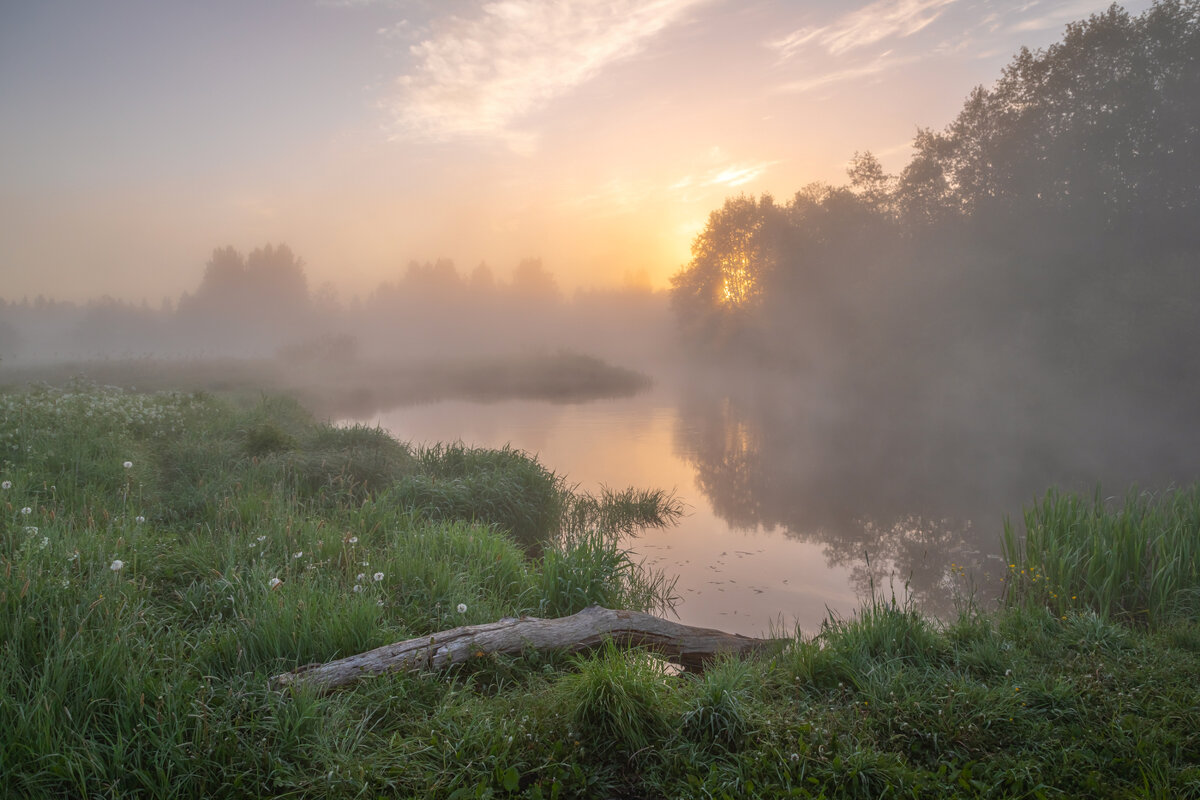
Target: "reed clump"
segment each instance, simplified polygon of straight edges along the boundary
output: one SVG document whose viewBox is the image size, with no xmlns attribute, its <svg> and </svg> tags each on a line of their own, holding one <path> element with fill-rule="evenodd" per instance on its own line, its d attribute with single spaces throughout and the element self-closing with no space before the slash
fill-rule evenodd
<svg viewBox="0 0 1200 800">
<path fill-rule="evenodd" d="M 1006 520 L 1002 547 L 1008 568 L 1005 596 L 1007 604 L 1028 608 L 1043 607 L 1061 617 L 1088 609 L 1103 618 L 1156 626 L 1180 619 L 1195 619 L 1200 612 L 1200 486 L 1159 492 L 1131 491 L 1122 500 L 1104 497 L 1098 488 L 1092 498 L 1053 490 L 1025 510 L 1023 533 Z"/>
</svg>

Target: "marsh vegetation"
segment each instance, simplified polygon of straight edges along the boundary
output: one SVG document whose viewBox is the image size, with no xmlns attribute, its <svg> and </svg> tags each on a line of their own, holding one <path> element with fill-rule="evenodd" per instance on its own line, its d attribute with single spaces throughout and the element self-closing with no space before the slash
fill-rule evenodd
<svg viewBox="0 0 1200 800">
<path fill-rule="evenodd" d="M 992 613 L 965 598 L 960 616 L 940 625 L 881 590 L 853 617 L 836 618 L 759 658 L 719 661 L 701 675 L 670 676 L 650 657 L 610 649 L 582 657 L 485 658 L 447 674 L 389 674 L 329 696 L 270 689 L 271 675 L 446 627 L 526 613 L 563 616 L 593 603 L 663 611 L 672 603 L 672 582 L 639 566 L 620 545 L 620 535 L 672 522 L 679 508 L 669 495 L 633 490 L 594 496 L 567 491 L 565 480 L 525 454 L 452 445 L 413 450 L 376 429 L 317 424 L 291 400 L 270 398 L 248 407 L 202 394 L 142 394 L 79 384 L 0 395 L 4 459 L 0 471 L 0 627 L 4 644 L 0 749 L 8 790 L 19 796 L 267 797 L 452 796 L 876 796 L 888 792 L 921 796 L 1118 795 L 1150 790 L 1186 797 L 1200 790 L 1200 695 L 1191 677 L 1200 667 L 1200 647 L 1193 602 L 1200 589 L 1193 565 L 1174 565 L 1171 601 L 1146 616 L 1094 594 L 1091 576 L 1044 566 L 1063 559 L 1054 538 L 1153 541 L 1169 556 L 1190 548 L 1189 495 L 1124 510 L 1066 503 L 1033 513 L 1041 534 L 1028 536 L 1012 572 L 1007 606 Z M 1111 583 L 1135 587 L 1160 561 L 1114 561 Z"/>
</svg>

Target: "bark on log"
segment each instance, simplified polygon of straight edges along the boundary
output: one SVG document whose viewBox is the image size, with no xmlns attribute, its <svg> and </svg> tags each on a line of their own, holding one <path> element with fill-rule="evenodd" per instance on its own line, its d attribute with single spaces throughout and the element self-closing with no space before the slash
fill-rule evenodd
<svg viewBox="0 0 1200 800">
<path fill-rule="evenodd" d="M 609 640 L 622 647 L 645 647 L 661 654 L 689 669 L 700 669 L 706 661 L 721 653 L 743 654 L 761 649 L 772 641 L 680 624 L 639 612 L 592 606 L 574 615 L 555 619 L 528 617 L 503 619 L 496 622 L 460 627 L 388 645 L 363 653 L 322 664 L 310 664 L 272 678 L 276 686 L 304 684 L 322 691 L 334 689 L 372 675 L 393 671 L 443 668 L 489 654 L 519 655 L 528 648 L 574 652 L 594 648 Z"/>
</svg>

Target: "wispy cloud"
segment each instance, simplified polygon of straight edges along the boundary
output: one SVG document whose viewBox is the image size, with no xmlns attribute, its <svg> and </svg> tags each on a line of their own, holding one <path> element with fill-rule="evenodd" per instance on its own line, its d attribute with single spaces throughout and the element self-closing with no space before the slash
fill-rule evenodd
<svg viewBox="0 0 1200 800">
<path fill-rule="evenodd" d="M 1104 10 L 1103 3 L 1096 0 L 1077 0 L 1073 2 L 1059 2 L 1055 3 L 1035 2 L 1028 3 L 1019 10 L 1022 14 L 1028 11 L 1038 11 L 1037 16 L 1025 18 L 1013 24 L 1010 31 L 1022 33 L 1060 28 L 1073 21 L 1086 18 L 1092 14 Z M 1124 3 L 1127 9 L 1131 4 Z"/>
<path fill-rule="evenodd" d="M 801 78 L 783 83 L 777 87 L 777 91 L 801 93 L 825 88 L 831 85 L 855 79 L 868 78 L 884 74 L 905 65 L 919 60 L 920 56 L 898 56 L 890 50 L 882 53 L 868 60 L 830 71 L 808 74 Z"/>
<path fill-rule="evenodd" d="M 482 4 L 473 16 L 452 17 L 434 22 L 431 35 L 411 48 L 413 68 L 397 80 L 397 93 L 386 103 L 393 116 L 396 136 L 438 141 L 462 137 L 500 138 L 518 149 L 530 146 L 529 134 L 517 130 L 519 121 L 600 73 L 607 66 L 643 51 L 653 37 L 680 20 L 689 9 L 707 0 L 500 0 Z"/>
<path fill-rule="evenodd" d="M 839 55 L 848 51 L 895 37 L 903 38 L 919 32 L 935 21 L 954 0 L 878 0 L 873 3 L 844 15 L 826 26 L 801 28 L 770 44 L 784 61 L 791 58 L 807 45 L 815 45 L 832 55 Z"/>
<path fill-rule="evenodd" d="M 766 173 L 777 161 L 763 161 L 751 162 L 730 160 L 721 147 L 713 147 L 708 153 L 706 158 L 707 164 L 699 169 L 684 176 L 672 183 L 668 188 L 678 199 L 693 200 L 707 197 L 709 188 L 736 188 L 752 182 Z"/>
</svg>

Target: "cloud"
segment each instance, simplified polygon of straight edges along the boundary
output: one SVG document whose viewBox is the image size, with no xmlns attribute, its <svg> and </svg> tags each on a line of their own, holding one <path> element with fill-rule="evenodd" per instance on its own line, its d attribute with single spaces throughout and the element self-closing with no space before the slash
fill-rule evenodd
<svg viewBox="0 0 1200 800">
<path fill-rule="evenodd" d="M 831 55 L 840 55 L 848 51 L 895 37 L 907 37 L 919 32 L 932 23 L 956 0 L 878 0 L 873 3 L 842 16 L 829 25 L 813 28 L 801 28 L 768 45 L 778 51 L 781 60 L 790 59 L 806 45 L 815 44 Z"/>
<path fill-rule="evenodd" d="M 714 147 L 708 154 L 709 167 L 698 173 L 686 175 L 667 187 L 687 200 L 698 199 L 708 195 L 704 190 L 713 187 L 735 188 L 749 183 L 760 177 L 779 161 L 743 162 L 729 161 L 720 148 Z"/>
<path fill-rule="evenodd" d="M 843 68 L 827 72 L 810 74 L 800 79 L 784 83 L 777 87 L 777 91 L 801 93 L 818 89 L 846 81 L 878 75 L 919 60 L 919 56 L 898 57 L 890 50 L 882 53 L 872 59 Z"/>
<path fill-rule="evenodd" d="M 1075 2 L 1051 4 L 1050 8 L 1045 8 L 1039 16 L 1024 19 L 1014 24 L 1010 30 L 1014 32 L 1032 32 L 1063 27 L 1070 22 L 1086 18 L 1092 14 L 1103 11 L 1102 3 L 1095 0 L 1078 0 Z M 1020 9 L 1020 13 L 1032 10 L 1043 3 L 1027 3 Z M 1126 9 L 1132 4 L 1125 2 Z"/>
<path fill-rule="evenodd" d="M 707 0 L 499 0 L 482 4 L 474 16 L 445 18 L 432 24 L 433 34 L 410 48 L 414 67 L 397 80 L 397 93 L 385 103 L 394 118 L 394 134 L 400 138 L 440 141 L 464 137 L 499 138 L 519 151 L 531 148 L 536 137 L 517 128 L 520 121 L 601 72 L 605 67 L 645 50 L 652 38 L 681 19 L 687 10 Z"/>
</svg>

